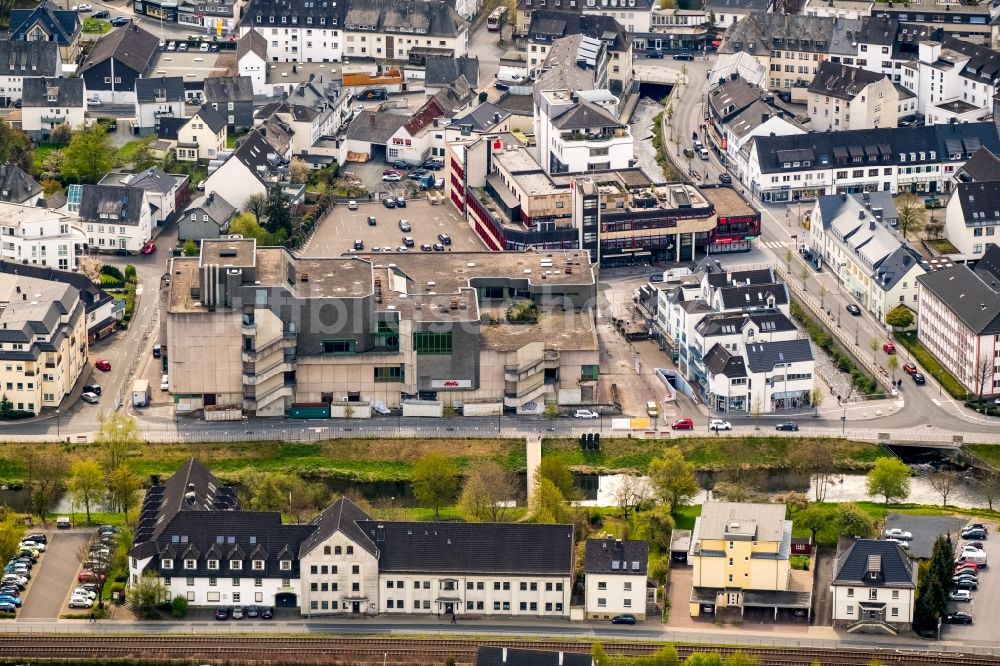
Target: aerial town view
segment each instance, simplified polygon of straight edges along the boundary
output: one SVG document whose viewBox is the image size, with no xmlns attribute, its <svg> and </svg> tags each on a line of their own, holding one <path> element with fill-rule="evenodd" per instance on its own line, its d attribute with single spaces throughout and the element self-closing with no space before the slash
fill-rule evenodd
<svg viewBox="0 0 1000 666">
<path fill-rule="evenodd" d="M 724 666 L 1000 664 L 1000 549 L 1000 427 L 1000 0 L 91 0 L 0 0 L 0 564 L 0 664 L 106 665 Z"/>
</svg>

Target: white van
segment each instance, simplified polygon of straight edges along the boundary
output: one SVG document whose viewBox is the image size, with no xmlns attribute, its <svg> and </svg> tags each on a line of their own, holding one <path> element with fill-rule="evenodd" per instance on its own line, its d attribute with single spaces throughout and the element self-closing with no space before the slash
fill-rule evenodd
<svg viewBox="0 0 1000 666">
<path fill-rule="evenodd" d="M 970 552 L 966 552 L 956 559 L 956 563 L 965 562 L 971 562 L 976 564 L 980 568 L 985 568 L 987 565 L 987 558 L 986 554 L 981 552 L 978 554 L 974 554 Z"/>
<path fill-rule="evenodd" d="M 646 407 L 647 415 L 656 418 L 659 414 L 658 404 L 654 401 L 647 401 Z"/>
<path fill-rule="evenodd" d="M 707 149 L 702 147 L 699 151 L 699 155 L 702 160 L 708 160 L 709 158 L 709 153 Z"/>
</svg>

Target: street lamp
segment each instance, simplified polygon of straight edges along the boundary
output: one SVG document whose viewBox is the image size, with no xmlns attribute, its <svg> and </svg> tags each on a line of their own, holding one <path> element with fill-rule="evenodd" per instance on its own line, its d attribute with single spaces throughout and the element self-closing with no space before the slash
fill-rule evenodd
<svg viewBox="0 0 1000 666">
<path fill-rule="evenodd" d="M 61 433 L 60 414 L 60 410 L 57 408 L 55 412 L 57 419 L 57 438 L 61 440 Z"/>
</svg>

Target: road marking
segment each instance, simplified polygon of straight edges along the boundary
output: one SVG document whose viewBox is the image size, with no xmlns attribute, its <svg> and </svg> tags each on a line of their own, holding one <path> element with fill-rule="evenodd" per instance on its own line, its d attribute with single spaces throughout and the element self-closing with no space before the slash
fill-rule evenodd
<svg viewBox="0 0 1000 666">
<path fill-rule="evenodd" d="M 941 406 L 942 402 L 937 399 L 933 399 L 933 397 L 931 400 L 935 405 L 940 406 Z"/>
<path fill-rule="evenodd" d="M 766 247 L 773 249 L 781 249 L 788 246 L 790 244 L 786 243 L 777 241 L 764 241 L 760 244 L 762 244 Z"/>
</svg>

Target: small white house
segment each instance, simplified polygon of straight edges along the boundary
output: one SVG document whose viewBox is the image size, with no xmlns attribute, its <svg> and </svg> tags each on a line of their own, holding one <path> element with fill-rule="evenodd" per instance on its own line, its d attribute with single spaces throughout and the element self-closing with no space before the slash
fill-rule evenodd
<svg viewBox="0 0 1000 666">
<path fill-rule="evenodd" d="M 212 107 L 206 104 L 201 107 L 188 121 L 178 129 L 176 151 L 176 156 L 179 161 L 211 160 L 216 158 L 220 153 L 226 149 L 228 132 L 226 118 Z"/>
<path fill-rule="evenodd" d="M 152 226 L 150 209 L 145 192 L 141 188 L 123 185 L 74 185 L 67 190 L 68 211 L 79 214 L 80 225 L 84 227 L 90 246 L 102 252 L 115 252 L 122 251 L 132 254 L 139 252 L 150 239 Z"/>
<path fill-rule="evenodd" d="M 26 77 L 23 82 L 22 105 L 21 111 L 23 131 L 35 140 L 46 140 L 54 129 L 60 125 L 66 124 L 73 128 L 80 128 L 84 123 L 86 108 L 84 79 L 77 78 Z"/>
<path fill-rule="evenodd" d="M 258 31 L 252 27 L 237 41 L 237 66 L 239 76 L 245 76 L 250 78 L 252 82 L 254 95 L 267 95 L 266 81 L 267 61 L 267 39 Z"/>
<path fill-rule="evenodd" d="M 171 77 L 141 78 L 135 81 L 136 90 L 135 115 L 140 134 L 144 136 L 158 130 L 161 118 L 168 117 L 182 118 L 186 116 L 186 95 L 182 76 Z"/>
<path fill-rule="evenodd" d="M 860 539 L 839 555 L 834 565 L 835 576 L 831 584 L 832 603 L 832 622 L 835 627 L 846 627 L 848 631 L 856 631 L 895 634 L 912 626 L 918 569 L 896 542 L 882 540 Z"/>
<path fill-rule="evenodd" d="M 631 614 L 640 620 L 645 619 L 648 552 L 648 542 L 631 540 L 608 539 L 589 539 L 586 544 L 584 560 L 585 590 L 585 613 L 587 619 L 608 619 L 621 614 Z"/>
</svg>

